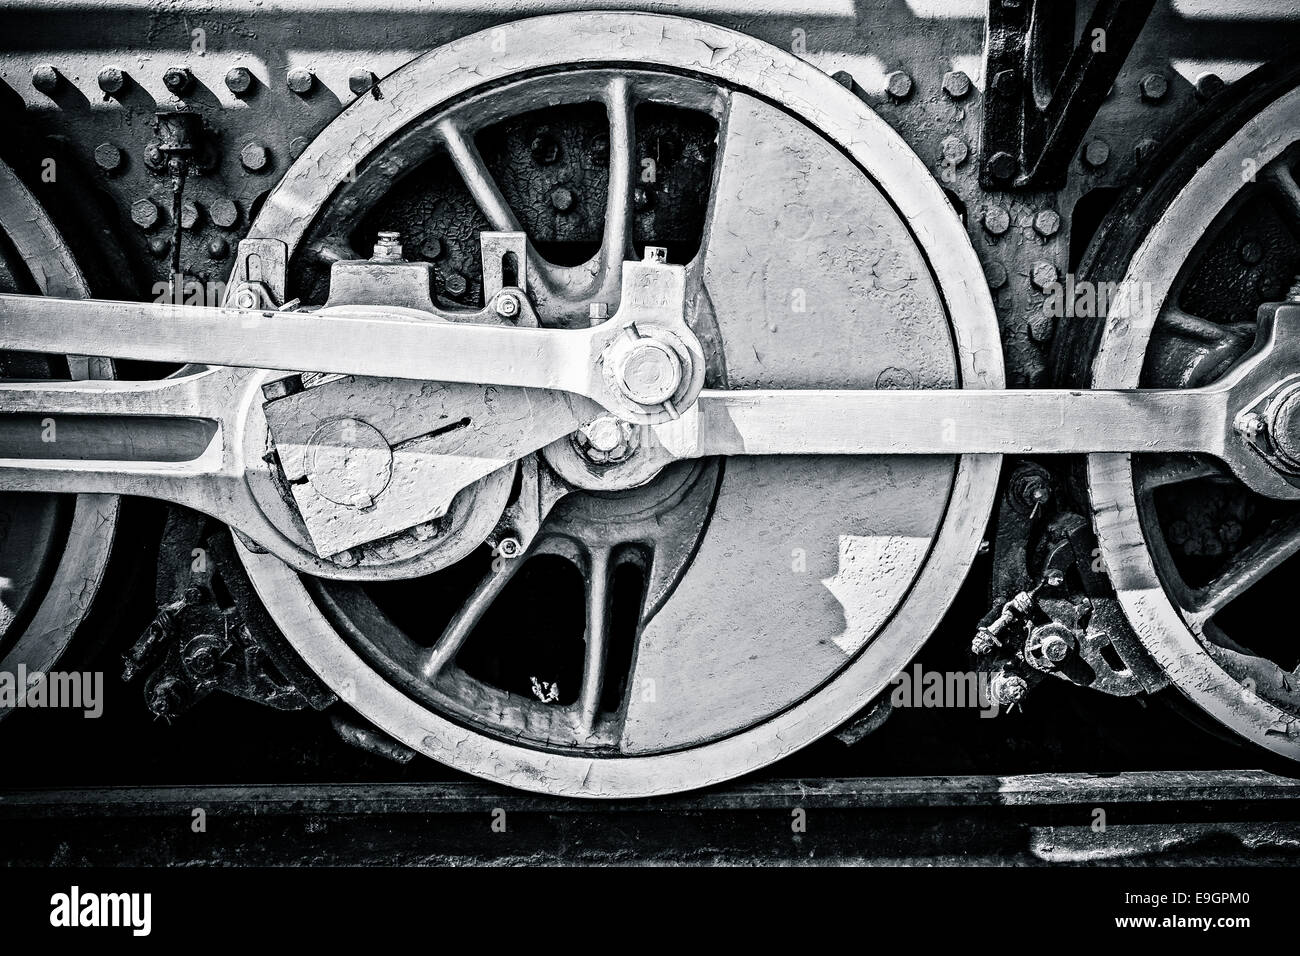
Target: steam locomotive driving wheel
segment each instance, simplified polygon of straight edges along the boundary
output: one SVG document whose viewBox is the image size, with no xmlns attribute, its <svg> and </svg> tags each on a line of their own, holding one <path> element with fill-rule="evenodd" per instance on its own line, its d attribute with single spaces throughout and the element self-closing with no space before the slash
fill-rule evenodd
<svg viewBox="0 0 1300 956">
<path fill-rule="evenodd" d="M 392 270 L 429 262 L 437 309 L 567 330 L 595 329 L 641 301 L 655 265 L 682 277 L 686 322 L 700 349 L 677 363 L 665 338 L 623 355 L 619 383 L 672 415 L 679 370 L 710 388 L 1001 388 L 1001 354 L 990 296 L 960 221 L 921 163 L 885 123 L 832 79 L 785 53 L 733 32 L 665 16 L 589 14 L 554 16 L 486 31 L 430 52 L 378 82 L 307 148 L 263 206 L 249 237 L 286 244 L 288 298 L 316 306 L 337 295 L 342 275 L 393 298 Z M 339 531 L 392 492 L 386 459 L 344 488 L 316 487 L 340 521 L 322 533 L 339 545 L 332 574 L 310 575 L 258 547 L 240 547 L 246 569 L 275 622 L 314 671 L 360 714 L 410 747 L 463 770 L 511 785 L 560 794 L 615 797 L 672 792 L 724 780 L 765 765 L 831 731 L 878 695 L 934 627 L 976 551 L 995 490 L 998 455 L 754 456 L 661 462 L 648 452 L 642 428 L 618 416 L 591 414 L 576 431 L 478 481 L 439 516 L 384 539 L 362 542 Z M 367 401 L 426 408 L 442 393 L 399 381 L 403 391 L 375 398 L 352 384 L 306 428 L 354 429 L 375 417 Z M 266 406 L 271 423 L 335 389 L 338 378 L 307 376 Z M 474 437 L 477 419 L 449 414 L 447 430 L 431 437 L 447 455 Z M 327 483 L 306 465 L 294 488 Z"/>
</svg>

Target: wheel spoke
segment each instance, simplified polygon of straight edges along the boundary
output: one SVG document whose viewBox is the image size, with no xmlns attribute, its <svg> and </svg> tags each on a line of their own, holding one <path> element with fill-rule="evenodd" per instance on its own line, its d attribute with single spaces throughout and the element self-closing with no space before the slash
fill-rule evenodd
<svg viewBox="0 0 1300 956">
<path fill-rule="evenodd" d="M 482 579 L 420 662 L 421 675 L 429 682 L 435 681 L 440 673 L 455 657 L 486 612 L 526 559 L 522 556 L 515 559 L 504 559 Z"/>
<path fill-rule="evenodd" d="M 584 666 L 581 692 L 579 702 L 579 727 L 588 734 L 594 730 L 604 685 L 605 664 L 608 651 L 609 593 L 610 568 L 609 550 L 596 548 L 591 551 L 586 572 L 587 576 L 585 648 Z"/>
<path fill-rule="evenodd" d="M 1300 187 L 1284 156 L 1264 170 L 1263 179 L 1270 186 L 1280 213 L 1296 237 L 1300 239 Z"/>
<path fill-rule="evenodd" d="M 472 138 L 461 125 L 449 118 L 438 123 L 436 129 L 444 144 L 452 161 L 477 204 L 495 231 L 521 231 L 520 223 L 504 198 L 494 178 L 488 169 Z"/>
<path fill-rule="evenodd" d="M 1240 552 L 1214 580 L 1194 593 L 1188 613 L 1193 629 L 1200 633 L 1208 621 L 1300 550 L 1300 514 L 1277 520 L 1268 530 L 1263 537 Z"/>
<path fill-rule="evenodd" d="M 635 151 L 635 104 L 628 79 L 622 76 L 612 79 L 603 94 L 609 122 L 609 166 L 600 279 L 603 294 L 618 290 L 623 261 L 634 257 L 632 238 L 633 210 L 633 192 L 636 166 Z"/>
</svg>

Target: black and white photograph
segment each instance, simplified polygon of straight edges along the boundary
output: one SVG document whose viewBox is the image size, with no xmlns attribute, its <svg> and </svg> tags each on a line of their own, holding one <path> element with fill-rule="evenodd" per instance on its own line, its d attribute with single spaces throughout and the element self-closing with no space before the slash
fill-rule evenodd
<svg viewBox="0 0 1300 956">
<path fill-rule="evenodd" d="M 1300 0 L 0 0 L 0 922 L 9 937 L 195 940 L 331 941 L 325 913 L 366 912 L 367 926 L 488 921 L 528 946 L 578 933 L 622 946 L 588 917 L 683 908 L 759 927 L 768 908 L 852 919 L 980 927 L 978 948 L 1045 937 L 1234 941 L 1293 925 L 1300 828 L 1300 368 Z M 532 920 L 506 918 L 504 899 L 553 900 Z M 486 893 L 498 908 L 474 920 L 459 900 Z"/>
</svg>

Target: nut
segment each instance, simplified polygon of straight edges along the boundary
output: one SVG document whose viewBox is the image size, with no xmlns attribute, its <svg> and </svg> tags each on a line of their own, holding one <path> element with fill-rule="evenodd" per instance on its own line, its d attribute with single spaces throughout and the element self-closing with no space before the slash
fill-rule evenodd
<svg viewBox="0 0 1300 956">
<path fill-rule="evenodd" d="M 1056 318 L 1045 314 L 1034 316 L 1027 324 L 1027 334 L 1030 340 L 1038 344 L 1046 344 L 1053 338 L 1056 328 Z"/>
<path fill-rule="evenodd" d="M 519 314 L 521 307 L 517 294 L 509 292 L 504 292 L 497 297 L 495 304 L 495 310 L 500 317 L 507 318 L 512 318 Z"/>
<path fill-rule="evenodd" d="M 160 211 L 157 205 L 151 200 L 147 198 L 141 198 L 132 203 L 131 210 L 131 217 L 133 222 L 142 229 L 148 230 L 157 225 L 160 217 Z"/>
<path fill-rule="evenodd" d="M 404 252 L 399 231 L 379 231 L 373 249 L 372 260 L 383 261 L 403 261 Z"/>
<path fill-rule="evenodd" d="M 232 228 L 239 220 L 239 208 L 233 200 L 225 197 L 220 197 L 210 201 L 208 205 L 208 213 L 213 223 L 219 227 L 225 229 Z"/>
<path fill-rule="evenodd" d="M 452 297 L 457 298 L 464 295 L 467 291 L 468 285 L 466 278 L 458 272 L 452 271 L 443 279 L 443 287 L 445 292 Z"/>
<path fill-rule="evenodd" d="M 522 543 L 518 538 L 510 534 L 506 534 L 499 539 L 496 548 L 497 552 L 501 557 L 510 558 L 517 557 L 522 551 Z"/>
<path fill-rule="evenodd" d="M 627 459 L 634 449 L 636 434 L 632 424 L 612 416 L 601 416 L 582 426 L 574 435 L 574 445 L 587 460 L 597 464 L 617 463 Z"/>
<path fill-rule="evenodd" d="M 175 95 L 179 96 L 188 91 L 193 82 L 193 77 L 189 69 L 183 66 L 171 66 L 164 72 L 163 81 L 167 89 Z"/>
<path fill-rule="evenodd" d="M 1256 412 L 1246 412 L 1236 416 L 1233 422 L 1234 429 L 1245 439 L 1252 442 L 1260 439 L 1264 432 L 1264 419 Z"/>
<path fill-rule="evenodd" d="M 1011 154 L 1004 151 L 994 152 L 987 162 L 987 173 L 994 181 L 1003 182 L 1010 180 L 1015 174 L 1018 164 Z"/>
<path fill-rule="evenodd" d="M 956 166 L 965 162 L 969 154 L 969 147 L 960 137 L 954 135 L 946 137 L 942 142 L 941 147 L 945 162 L 952 166 Z"/>
<path fill-rule="evenodd" d="M 1030 279 L 1033 285 L 1041 291 L 1045 292 L 1057 281 L 1058 275 L 1057 269 L 1053 264 L 1043 261 L 1037 261 L 1031 265 Z"/>
</svg>

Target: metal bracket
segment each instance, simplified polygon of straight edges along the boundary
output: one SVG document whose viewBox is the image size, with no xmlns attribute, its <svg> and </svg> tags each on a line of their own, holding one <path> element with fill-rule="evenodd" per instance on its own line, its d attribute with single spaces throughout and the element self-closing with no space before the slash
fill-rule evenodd
<svg viewBox="0 0 1300 956">
<path fill-rule="evenodd" d="M 1154 0 L 1100 0 L 1077 42 L 1072 44 L 1075 4 L 1051 0 L 990 0 L 985 57 L 986 84 L 981 144 L 980 183 L 986 189 L 1057 188 L 1064 185 L 1069 164 L 1133 46 L 1154 5 Z M 1066 49 L 1070 55 L 1059 72 L 1052 68 Z"/>
</svg>

